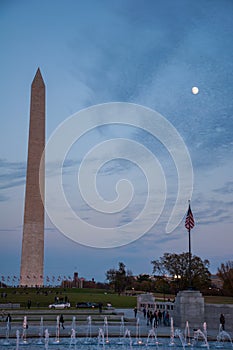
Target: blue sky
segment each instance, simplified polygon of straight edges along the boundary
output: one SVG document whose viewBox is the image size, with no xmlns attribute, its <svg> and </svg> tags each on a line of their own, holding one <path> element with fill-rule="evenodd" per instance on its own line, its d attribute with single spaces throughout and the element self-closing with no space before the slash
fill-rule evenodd
<svg viewBox="0 0 233 350">
<path fill-rule="evenodd" d="M 210 271 L 215 273 L 220 263 L 232 259 L 233 231 L 232 213 L 233 195 L 232 162 L 233 140 L 233 102 L 232 98 L 233 72 L 232 18 L 233 12 L 233 2 L 226 0 L 129 1 L 41 1 L 2 1 L 0 5 L 1 76 L 0 83 L 1 100 L 0 111 L 1 122 L 0 185 L 0 256 L 1 276 L 19 276 L 21 247 L 29 116 L 30 86 L 36 71 L 40 67 L 46 86 L 46 131 L 48 140 L 58 126 L 83 109 L 104 103 L 117 102 L 137 104 L 156 111 L 174 126 L 188 149 L 193 167 L 192 209 L 196 224 L 192 232 L 192 250 L 194 254 L 210 260 Z M 117 268 L 119 261 L 123 261 L 134 274 L 152 273 L 151 261 L 160 257 L 165 252 L 182 252 L 188 250 L 188 239 L 184 223 L 187 201 L 181 205 L 179 215 L 183 219 L 171 234 L 166 234 L 166 225 L 175 202 L 178 188 L 176 167 L 164 145 L 149 134 L 133 126 L 119 125 L 105 125 L 87 133 L 73 144 L 66 156 L 63 171 L 63 183 L 66 196 L 72 210 L 84 220 L 97 226 L 117 227 L 136 218 L 148 196 L 146 178 L 141 168 L 131 161 L 124 158 L 124 146 L 109 148 L 113 152 L 120 150 L 121 157 L 113 159 L 101 167 L 96 183 L 102 198 L 111 202 L 116 196 L 116 182 L 126 177 L 134 187 L 132 202 L 123 210 L 115 214 L 98 213 L 85 204 L 77 187 L 77 173 L 83 158 L 95 145 L 108 140 L 124 138 L 141 144 L 158 158 L 166 178 L 167 188 L 165 205 L 157 222 L 149 231 L 129 244 L 113 248 L 96 248 L 74 242 L 61 233 L 47 216 L 45 235 L 45 276 L 71 275 L 77 270 L 82 277 L 105 281 L 105 271 L 113 267 Z M 128 157 L 146 160 L 131 147 Z M 195 96 L 191 92 L 192 86 L 198 86 L 200 92 Z M 89 183 L 83 188 L 88 189 Z"/>
</svg>

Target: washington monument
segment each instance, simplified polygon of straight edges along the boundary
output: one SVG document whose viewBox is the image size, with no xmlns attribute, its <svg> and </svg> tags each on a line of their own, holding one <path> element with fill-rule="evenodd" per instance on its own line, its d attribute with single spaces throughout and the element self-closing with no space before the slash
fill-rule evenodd
<svg viewBox="0 0 233 350">
<path fill-rule="evenodd" d="M 40 70 L 38 69 L 31 86 L 30 119 L 28 146 L 27 170 L 26 181 L 25 203 L 24 214 L 24 220 L 21 259 L 20 284 L 22 286 L 43 286 L 44 264 L 44 207 L 43 203 L 44 191 L 44 158 L 42 159 L 45 143 L 45 85 Z M 39 178 L 42 178 L 42 183 L 39 183 Z M 42 160 L 42 166 L 40 166 Z"/>
</svg>

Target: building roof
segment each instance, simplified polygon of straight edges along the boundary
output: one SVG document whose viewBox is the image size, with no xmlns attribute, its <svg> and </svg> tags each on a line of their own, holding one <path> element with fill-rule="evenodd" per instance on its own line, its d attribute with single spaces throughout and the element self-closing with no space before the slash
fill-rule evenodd
<svg viewBox="0 0 233 350">
<path fill-rule="evenodd" d="M 142 303 L 153 303 L 155 302 L 155 298 L 152 294 L 148 293 L 144 294 L 142 294 L 138 295 L 138 300 Z"/>
</svg>

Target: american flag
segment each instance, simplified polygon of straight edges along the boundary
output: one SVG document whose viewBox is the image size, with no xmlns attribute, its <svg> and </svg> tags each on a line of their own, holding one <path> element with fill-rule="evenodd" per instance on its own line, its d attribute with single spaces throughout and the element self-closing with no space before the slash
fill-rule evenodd
<svg viewBox="0 0 233 350">
<path fill-rule="evenodd" d="M 193 216 L 191 209 L 190 204 L 189 205 L 188 211 L 187 213 L 185 223 L 185 227 L 189 230 L 191 230 L 195 225 L 194 219 Z"/>
</svg>

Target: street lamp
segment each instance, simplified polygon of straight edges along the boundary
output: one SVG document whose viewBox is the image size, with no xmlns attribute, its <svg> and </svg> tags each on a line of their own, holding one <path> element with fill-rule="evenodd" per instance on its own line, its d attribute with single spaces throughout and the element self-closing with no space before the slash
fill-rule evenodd
<svg viewBox="0 0 233 350">
<path fill-rule="evenodd" d="M 175 274 L 174 277 L 175 282 L 176 280 L 176 286 L 177 288 L 176 295 L 179 290 L 180 288 L 180 283 L 181 275 Z"/>
</svg>

